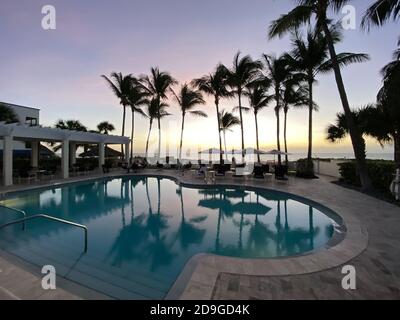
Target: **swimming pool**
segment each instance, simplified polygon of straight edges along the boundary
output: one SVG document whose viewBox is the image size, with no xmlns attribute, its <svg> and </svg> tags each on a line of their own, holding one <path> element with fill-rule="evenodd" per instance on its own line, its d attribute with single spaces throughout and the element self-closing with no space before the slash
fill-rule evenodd
<svg viewBox="0 0 400 320">
<path fill-rule="evenodd" d="M 87 225 L 89 231 L 88 252 L 83 254 L 83 237 L 82 230 L 55 222 L 40 219 L 29 221 L 25 231 L 16 225 L 0 230 L 0 248 L 38 266 L 55 265 L 58 275 L 100 292 L 111 297 L 121 299 L 160 299 L 165 296 L 190 258 L 200 253 L 206 253 L 243 258 L 276 258 L 304 254 L 326 246 L 331 242 L 339 217 L 329 210 L 319 205 L 286 193 L 241 187 L 206 187 L 198 188 L 181 186 L 169 178 L 132 176 L 77 183 L 46 189 L 40 189 L 13 194 L 1 203 L 6 206 L 24 210 L 28 216 L 41 213 Z M 15 213 L 0 207 L 0 224 L 16 219 Z"/>
</svg>

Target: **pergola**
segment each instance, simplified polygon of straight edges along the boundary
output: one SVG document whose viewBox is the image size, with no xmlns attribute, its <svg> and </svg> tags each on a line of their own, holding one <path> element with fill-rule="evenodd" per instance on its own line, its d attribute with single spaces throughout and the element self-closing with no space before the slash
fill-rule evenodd
<svg viewBox="0 0 400 320">
<path fill-rule="evenodd" d="M 125 145 L 125 159 L 129 159 L 129 153 L 130 139 L 126 137 L 120 136 L 106 135 L 95 133 L 67 130 L 37 126 L 31 126 L 16 124 L 6 124 L 0 121 L 0 139 L 4 140 L 3 149 L 3 184 L 10 187 L 13 183 L 13 141 L 25 141 L 31 143 L 31 167 L 38 167 L 39 142 L 58 142 L 62 144 L 61 153 L 61 174 L 64 179 L 69 178 L 69 164 L 76 164 L 76 149 L 78 144 L 97 144 L 99 147 L 99 167 L 101 168 L 105 161 L 105 145 L 117 144 L 118 145 Z"/>
</svg>

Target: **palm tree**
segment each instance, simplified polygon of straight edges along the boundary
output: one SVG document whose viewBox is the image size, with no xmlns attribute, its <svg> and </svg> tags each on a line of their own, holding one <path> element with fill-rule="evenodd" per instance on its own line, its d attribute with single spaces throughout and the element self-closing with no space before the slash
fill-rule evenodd
<svg viewBox="0 0 400 320">
<path fill-rule="evenodd" d="M 228 131 L 232 131 L 231 129 L 235 126 L 240 124 L 240 119 L 232 114 L 232 113 L 227 112 L 223 109 L 219 116 L 220 122 L 220 126 L 219 124 L 220 129 L 223 133 L 226 159 L 228 162 L 228 157 L 226 141 L 226 132 Z M 222 156 L 222 151 L 221 154 Z"/>
<path fill-rule="evenodd" d="M 382 127 L 386 128 L 394 143 L 395 147 L 395 160 L 399 169 L 400 169 L 400 108 L 399 110 L 400 96 L 399 90 L 400 84 L 400 41 L 398 42 L 399 48 L 394 52 L 393 61 L 386 65 L 381 71 L 383 78 L 383 85 L 378 94 L 378 107 L 385 116 L 386 120 L 381 123 Z"/>
<path fill-rule="evenodd" d="M 293 49 L 291 53 L 287 55 L 288 62 L 293 69 L 302 72 L 304 72 L 306 81 L 308 85 L 309 121 L 308 146 L 307 167 L 307 173 L 310 177 L 314 177 L 312 157 L 313 134 L 312 136 L 314 103 L 313 98 L 313 87 L 316 81 L 316 76 L 323 71 L 325 73 L 333 70 L 333 66 L 332 62 L 329 58 L 328 47 L 326 39 L 319 31 L 317 28 L 313 30 L 309 29 L 305 39 L 296 31 L 293 36 L 292 43 Z M 337 55 L 337 59 L 340 66 L 348 65 L 348 64 L 356 62 L 362 62 L 368 60 L 368 55 L 364 54 L 342 53 Z M 330 29 L 334 43 L 340 41 L 341 36 L 336 27 Z"/>
<path fill-rule="evenodd" d="M 308 89 L 300 82 L 296 79 L 291 79 L 284 82 L 282 96 L 281 98 L 283 107 L 284 117 L 284 140 L 285 154 L 286 152 L 285 159 L 286 165 L 288 165 L 288 155 L 287 132 L 287 122 L 289 109 L 292 107 L 297 108 L 301 108 L 308 105 L 308 97 L 309 99 Z M 314 103 L 314 111 L 318 108 Z"/>
<path fill-rule="evenodd" d="M 172 86 L 178 82 L 167 72 L 162 72 L 156 67 L 151 69 L 151 76 L 142 76 L 141 82 L 143 83 L 144 87 L 155 100 L 155 102 L 158 106 L 157 116 L 159 136 L 158 143 L 158 158 L 160 158 L 161 152 L 161 119 L 162 117 L 160 113 L 163 108 L 162 107 L 163 101 L 168 99 L 167 93 Z M 164 104 L 164 109 L 168 105 Z"/>
<path fill-rule="evenodd" d="M 281 151 L 280 136 L 280 119 L 281 99 L 281 94 L 282 88 L 284 83 L 290 79 L 291 75 L 291 71 L 289 67 L 286 55 L 282 55 L 278 57 L 270 55 L 263 55 L 269 75 L 268 75 L 272 82 L 272 85 L 274 89 L 274 98 L 276 102 L 275 111 L 277 122 L 277 147 L 278 151 Z M 278 164 L 281 165 L 281 156 L 279 153 L 278 158 Z"/>
<path fill-rule="evenodd" d="M 179 105 L 182 116 L 181 133 L 179 151 L 179 159 L 181 162 L 183 139 L 184 128 L 185 122 L 185 117 L 187 113 L 196 116 L 203 117 L 207 117 L 206 113 L 200 110 L 192 110 L 198 105 L 204 105 L 205 101 L 202 96 L 201 92 L 198 90 L 194 90 L 189 87 L 188 84 L 184 84 L 180 89 L 179 93 L 177 94 L 172 90 L 174 96 L 176 100 Z"/>
<path fill-rule="evenodd" d="M 0 103 L 0 122 L 10 123 L 14 123 L 18 122 L 18 118 L 14 111 L 10 108 Z"/>
<path fill-rule="evenodd" d="M 108 76 L 102 75 L 102 76 L 106 81 L 110 87 L 114 94 L 120 101 L 120 103 L 123 107 L 123 111 L 122 130 L 121 136 L 125 136 L 125 126 L 126 112 L 126 108 L 129 104 L 129 94 L 131 90 L 132 84 L 132 78 L 131 74 L 124 76 L 120 73 L 112 72 L 110 78 L 106 77 Z M 121 145 L 122 157 L 124 158 L 125 154 L 124 151 L 124 147 L 122 143 Z"/>
<path fill-rule="evenodd" d="M 86 126 L 85 126 L 78 120 L 58 120 L 54 126 L 54 128 L 65 130 L 77 131 L 86 132 L 88 131 Z M 56 144 L 52 142 L 49 144 L 53 147 L 53 151 L 55 152 L 61 149 L 62 145 L 63 144 Z M 80 144 L 75 147 L 80 147 Z"/>
<path fill-rule="evenodd" d="M 198 79 L 192 80 L 192 85 L 193 85 L 206 94 L 214 96 L 214 100 L 217 114 L 218 128 L 219 141 L 220 151 L 220 163 L 222 164 L 223 160 L 222 141 L 221 136 L 221 132 L 220 123 L 221 123 L 219 107 L 220 100 L 223 98 L 228 98 L 232 97 L 232 93 L 228 90 L 227 85 L 227 81 L 229 72 L 227 68 L 223 65 L 219 64 L 216 69 L 214 73 L 210 74 Z"/>
<path fill-rule="evenodd" d="M 350 134 L 357 164 L 358 172 L 359 172 L 363 191 L 369 191 L 373 189 L 370 177 L 367 170 L 365 149 L 363 149 L 363 140 L 359 128 L 357 127 L 353 118 L 342 76 L 333 38 L 330 29 L 330 24 L 331 20 L 328 16 L 328 11 L 339 12 L 349 1 L 347 0 L 297 0 L 298 4 L 293 10 L 288 13 L 283 15 L 271 23 L 269 34 L 270 38 L 283 35 L 289 31 L 294 30 L 305 24 L 310 23 L 311 19 L 315 17 L 317 29 L 323 32 L 326 38 L 338 89 L 344 111 Z"/>
<path fill-rule="evenodd" d="M 397 120 L 391 112 L 389 105 L 370 104 L 353 112 L 353 115 L 357 124 L 358 124 L 363 135 L 371 137 L 375 139 L 383 146 L 384 144 L 393 142 L 395 147 L 394 150 L 394 157 L 397 168 L 400 168 L 400 138 L 399 134 L 400 130 L 400 118 L 397 114 Z M 335 123 L 330 125 L 327 130 L 327 139 L 332 142 L 336 142 L 345 138 L 349 132 L 345 118 L 344 113 L 338 113 Z"/>
<path fill-rule="evenodd" d="M 233 62 L 233 67 L 229 73 L 228 82 L 229 86 L 233 89 L 233 93 L 238 97 L 238 106 L 240 118 L 241 134 L 242 159 L 244 163 L 245 151 L 244 133 L 243 122 L 243 115 L 242 96 L 247 85 L 252 82 L 260 75 L 260 71 L 262 68 L 262 63 L 259 61 L 253 61 L 249 55 L 240 58 L 240 51 L 235 56 Z"/>
<path fill-rule="evenodd" d="M 145 156 L 147 160 L 148 156 L 149 141 L 154 120 L 160 118 L 161 119 L 165 117 L 170 115 L 166 110 L 169 106 L 165 103 L 163 103 L 159 104 L 157 100 L 154 98 L 146 102 L 146 115 L 149 120 L 149 129 L 146 144 L 146 151 Z"/>
<path fill-rule="evenodd" d="M 105 121 L 103 122 L 102 122 L 97 125 L 97 129 L 99 133 L 107 135 L 111 132 L 115 130 L 115 129 L 114 125 L 106 121 Z"/>
<path fill-rule="evenodd" d="M 143 86 L 137 79 L 132 77 L 132 82 L 131 89 L 128 95 L 128 101 L 131 108 L 132 117 L 131 132 L 131 140 L 130 157 L 130 161 L 132 161 L 133 157 L 134 135 L 135 119 L 134 114 L 138 113 L 142 115 L 145 115 L 140 107 L 147 103 L 149 94 L 147 90 L 145 90 Z"/>
<path fill-rule="evenodd" d="M 367 10 L 363 18 L 362 23 L 362 27 L 365 28 L 370 29 L 370 27 L 374 25 L 377 26 L 381 26 L 385 23 L 392 18 L 393 20 L 397 20 L 400 16 L 400 0 L 376 0 Z"/>
<path fill-rule="evenodd" d="M 58 120 L 54 127 L 59 129 L 75 131 L 87 132 L 87 128 L 78 120 Z"/>
<path fill-rule="evenodd" d="M 256 143 L 257 151 L 260 151 L 259 140 L 258 119 L 258 115 L 263 109 L 267 107 L 273 98 L 273 95 L 268 94 L 268 92 L 271 82 L 268 78 L 262 78 L 247 85 L 244 94 L 249 100 L 250 107 L 254 114 L 255 119 L 256 135 Z M 260 154 L 257 154 L 259 164 L 260 162 Z"/>
</svg>

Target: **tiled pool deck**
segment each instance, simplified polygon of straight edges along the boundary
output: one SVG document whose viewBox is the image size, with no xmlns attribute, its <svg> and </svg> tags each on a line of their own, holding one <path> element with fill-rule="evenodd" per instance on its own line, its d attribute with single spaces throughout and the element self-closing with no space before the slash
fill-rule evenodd
<svg viewBox="0 0 400 320">
<path fill-rule="evenodd" d="M 254 260 L 238 259 L 207 255 L 196 256 L 190 261 L 166 298 L 197 299 L 400 299 L 400 235 L 398 231 L 400 224 L 400 208 L 352 190 L 346 189 L 331 183 L 330 178 L 322 177 L 318 180 L 306 180 L 291 178 L 289 183 L 260 181 L 252 179 L 226 178 L 217 179 L 217 184 L 240 185 L 279 190 L 307 198 L 326 206 L 339 214 L 345 222 L 347 230 L 345 239 L 336 246 L 298 257 L 279 259 L 262 259 Z M 45 299 L 78 299 L 79 297 L 62 289 L 46 292 L 41 289 L 39 276 L 26 271 L 21 266 L 11 262 L 4 253 L 0 253 L 0 298 Z M 347 264 L 353 265 L 357 272 L 357 290 L 344 291 L 341 285 L 342 279 L 341 268 Z M 183 184 L 204 184 L 203 180 L 194 177 L 189 173 L 182 176 L 175 171 L 149 170 L 139 174 L 162 175 L 175 178 Z M 25 188 L 18 186 L 6 190 L 0 188 L 0 193 Z M 89 177 L 70 178 L 69 181 L 78 181 Z M 63 287 L 68 290 L 69 286 L 67 282 Z M 84 297 L 100 297 L 88 294 Z"/>
</svg>

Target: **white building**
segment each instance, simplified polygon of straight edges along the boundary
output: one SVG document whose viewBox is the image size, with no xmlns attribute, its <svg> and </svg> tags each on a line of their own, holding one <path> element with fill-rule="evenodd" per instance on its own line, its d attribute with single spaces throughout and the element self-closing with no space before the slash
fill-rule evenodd
<svg viewBox="0 0 400 320">
<path fill-rule="evenodd" d="M 107 135 L 97 133 L 76 131 L 45 127 L 39 126 L 39 110 L 25 107 L 7 104 L 3 104 L 13 109 L 19 118 L 19 122 L 8 124 L 4 122 L 0 122 L 0 144 L 2 152 L 2 184 L 10 187 L 13 183 L 13 160 L 18 150 L 27 150 L 26 143 L 29 143 L 31 148 L 29 154 L 32 168 L 38 168 L 39 152 L 39 147 L 41 142 L 61 143 L 61 177 L 65 179 L 69 177 L 70 166 L 76 163 L 76 159 L 77 145 L 87 144 L 94 145 L 98 145 L 98 166 L 100 170 L 105 163 L 105 145 L 125 145 L 125 159 L 129 159 L 130 139 L 126 137 Z"/>
<path fill-rule="evenodd" d="M 16 115 L 19 121 L 20 126 L 21 125 L 38 126 L 40 122 L 39 123 L 40 113 L 40 109 L 29 107 L 12 104 L 3 102 L 0 102 L 0 105 L 7 107 L 13 111 Z M 22 153 L 26 154 L 26 152 L 31 150 L 30 145 L 24 142 L 20 141 L 13 141 L 13 147 L 15 154 Z M 0 140 L 0 150 L 3 150 L 3 142 L 4 141 Z"/>
</svg>

